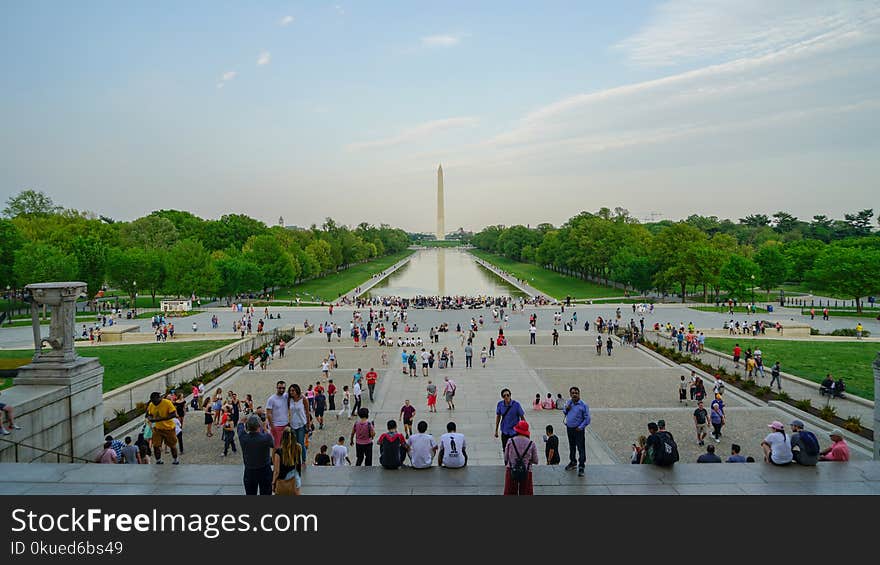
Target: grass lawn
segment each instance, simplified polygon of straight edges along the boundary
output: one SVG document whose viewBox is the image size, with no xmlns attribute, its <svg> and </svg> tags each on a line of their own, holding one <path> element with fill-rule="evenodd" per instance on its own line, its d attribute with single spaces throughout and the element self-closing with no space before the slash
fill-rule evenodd
<svg viewBox="0 0 880 565">
<path fill-rule="evenodd" d="M 210 341 L 196 341 L 135 345 L 83 347 L 77 349 L 78 354 L 84 357 L 98 357 L 105 370 L 103 385 L 103 391 L 106 392 L 130 383 L 164 369 L 168 368 L 231 343 L 236 340 L 212 340 Z M 0 350 L 0 359 L 31 359 L 34 350 Z"/>
<path fill-rule="evenodd" d="M 275 297 L 276 301 L 294 298 L 298 295 L 304 299 L 310 299 L 331 301 L 336 299 L 341 295 L 350 291 L 370 279 L 372 275 L 386 269 L 406 257 L 414 253 L 414 250 L 405 250 L 398 253 L 379 258 L 371 261 L 353 266 L 343 271 L 305 282 L 289 289 L 280 290 Z"/>
<path fill-rule="evenodd" d="M 847 311 L 833 310 L 829 309 L 829 317 L 851 317 L 877 319 L 880 314 L 880 310 L 876 309 L 869 309 L 867 308 L 860 314 L 853 310 Z M 816 319 L 821 319 L 823 314 L 821 308 L 815 308 L 815 315 Z M 805 316 L 810 316 L 810 312 L 808 308 L 807 310 L 801 310 L 801 314 Z"/>
<path fill-rule="evenodd" d="M 706 312 L 727 313 L 730 309 L 727 307 L 719 307 L 717 308 L 713 306 L 689 306 L 689 308 L 700 311 Z M 751 313 L 750 309 L 746 307 L 737 306 L 733 308 L 734 313 Z M 756 306 L 756 312 L 766 312 L 766 309 L 761 307 Z"/>
<path fill-rule="evenodd" d="M 830 372 L 835 378 L 843 377 L 846 383 L 846 391 L 867 399 L 874 400 L 874 388 L 872 364 L 880 348 L 880 344 L 867 342 L 835 342 L 771 340 L 727 338 L 707 338 L 705 346 L 730 355 L 735 343 L 739 343 L 743 350 L 758 347 L 762 350 L 766 370 L 769 378 L 769 368 L 779 359 L 783 371 L 819 383 L 824 379 L 826 374 Z"/>
<path fill-rule="evenodd" d="M 575 299 L 613 297 L 623 296 L 624 290 L 606 287 L 597 284 L 554 272 L 534 264 L 517 262 L 504 257 L 475 249 L 469 251 L 476 256 L 496 266 L 519 279 L 524 279 L 532 286 L 547 295 L 563 301 L 567 295 Z"/>
</svg>

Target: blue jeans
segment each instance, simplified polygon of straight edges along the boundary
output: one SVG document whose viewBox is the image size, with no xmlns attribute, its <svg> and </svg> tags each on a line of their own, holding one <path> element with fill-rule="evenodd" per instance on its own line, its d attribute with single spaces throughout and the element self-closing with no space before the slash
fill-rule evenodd
<svg viewBox="0 0 880 565">
<path fill-rule="evenodd" d="M 244 469 L 243 481 L 246 495 L 257 495 L 258 489 L 260 495 L 272 495 L 272 479 L 273 471 L 270 465 L 260 469 Z"/>
<path fill-rule="evenodd" d="M 306 448 L 305 444 L 306 428 L 307 427 L 303 426 L 292 430 L 296 437 L 296 440 L 300 445 L 302 449 L 302 461 L 305 462 L 306 460 Z"/>
</svg>

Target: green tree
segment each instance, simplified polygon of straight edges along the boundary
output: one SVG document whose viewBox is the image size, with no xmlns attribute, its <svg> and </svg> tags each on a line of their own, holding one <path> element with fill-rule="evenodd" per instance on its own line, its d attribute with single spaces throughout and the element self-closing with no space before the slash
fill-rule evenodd
<svg viewBox="0 0 880 565">
<path fill-rule="evenodd" d="M 168 249 L 178 241 L 178 232 L 175 226 L 169 219 L 159 216 L 147 216 L 123 225 L 120 229 L 120 234 L 125 247 L 139 247 L 147 249 Z"/>
<path fill-rule="evenodd" d="M 87 283 L 87 294 L 90 300 L 101 289 L 105 281 L 108 246 L 96 236 L 75 236 L 72 241 L 72 253 L 76 257 L 78 269 L 76 279 Z"/>
<path fill-rule="evenodd" d="M 721 270 L 720 277 L 720 286 L 732 296 L 736 298 L 740 301 L 747 301 L 751 295 L 750 291 L 759 273 L 759 268 L 753 261 L 740 255 L 735 255 L 730 256 L 727 262 Z"/>
<path fill-rule="evenodd" d="M 767 296 L 769 300 L 770 290 L 785 282 L 790 270 L 790 264 L 787 256 L 783 253 L 781 245 L 775 244 L 766 244 L 760 248 L 753 258 L 759 269 L 757 280 L 760 287 L 766 290 Z"/>
<path fill-rule="evenodd" d="M 746 226 L 757 228 L 768 226 L 770 225 L 770 219 L 767 215 L 763 214 L 752 214 L 745 217 L 739 219 L 739 223 Z"/>
<path fill-rule="evenodd" d="M 189 296 L 193 293 L 197 296 L 204 296 L 212 294 L 221 286 L 219 275 L 211 257 L 200 241 L 192 239 L 185 239 L 176 243 L 168 252 L 165 263 L 167 275 L 165 282 L 165 287 L 168 292 L 180 296 Z"/>
<path fill-rule="evenodd" d="M 246 259 L 256 265 L 260 274 L 261 286 L 265 293 L 270 287 L 291 286 L 299 276 L 300 270 L 298 262 L 286 252 L 276 238 L 269 234 L 265 235 L 252 236 L 244 246 L 244 254 Z"/>
<path fill-rule="evenodd" d="M 862 297 L 880 293 L 880 250 L 874 249 L 863 249 L 834 244 L 827 247 L 816 260 L 808 278 L 818 286 L 839 294 L 852 297 L 856 302 L 858 312 L 862 311 Z"/>
<path fill-rule="evenodd" d="M 76 258 L 68 255 L 55 246 L 43 243 L 28 242 L 21 246 L 14 254 L 14 262 L 13 271 L 19 287 L 34 283 L 65 281 L 70 281 L 76 278 L 78 267 Z"/>
<path fill-rule="evenodd" d="M 25 190 L 18 194 L 7 199 L 6 206 L 3 212 L 4 216 L 8 218 L 13 218 L 21 216 L 44 216 L 54 214 L 60 212 L 62 208 L 56 205 L 51 198 L 41 191 Z"/>
<path fill-rule="evenodd" d="M 687 297 L 687 285 L 696 282 L 697 274 L 697 250 L 705 247 L 707 239 L 706 235 L 698 229 L 684 222 L 679 222 L 665 229 L 657 234 L 654 239 L 652 253 L 654 262 L 660 267 L 654 279 L 660 288 L 667 288 L 674 283 L 679 287 L 683 304 Z"/>
<path fill-rule="evenodd" d="M 23 244 L 23 240 L 15 224 L 8 220 L 0 219 L 0 287 L 5 290 L 6 286 L 14 287 L 15 283 L 14 269 L 15 253 Z"/>
<path fill-rule="evenodd" d="M 131 304 L 135 304 L 137 289 L 137 282 L 146 252 L 140 248 L 123 249 L 119 248 L 111 248 L 107 255 L 106 267 L 107 277 L 112 285 L 116 288 L 124 291 L 130 298 Z"/>
</svg>

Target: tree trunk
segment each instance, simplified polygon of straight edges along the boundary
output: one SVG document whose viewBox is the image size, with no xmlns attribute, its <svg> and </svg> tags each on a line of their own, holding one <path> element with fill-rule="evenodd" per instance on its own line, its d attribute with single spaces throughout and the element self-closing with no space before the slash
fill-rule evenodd
<svg viewBox="0 0 880 565">
<path fill-rule="evenodd" d="M 705 304 L 708 300 L 708 287 L 707 283 L 703 283 L 703 301 Z"/>
<path fill-rule="evenodd" d="M 855 300 L 856 302 L 857 313 L 861 314 L 862 312 L 862 304 L 860 299 L 861 298 L 857 296 Z"/>
</svg>

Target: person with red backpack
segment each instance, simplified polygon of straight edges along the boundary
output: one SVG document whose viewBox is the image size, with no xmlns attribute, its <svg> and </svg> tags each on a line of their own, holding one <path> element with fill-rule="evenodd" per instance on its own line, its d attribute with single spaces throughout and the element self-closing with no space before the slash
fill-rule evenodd
<svg viewBox="0 0 880 565">
<path fill-rule="evenodd" d="M 387 423 L 387 432 L 381 435 L 377 443 L 379 447 L 379 461 L 381 466 L 386 469 L 397 469 L 401 467 L 407 454 L 407 447 L 406 440 L 402 434 L 397 431 L 397 424 L 395 420 L 389 420 Z"/>
</svg>

